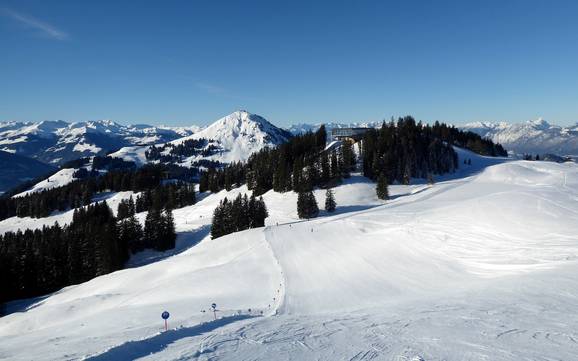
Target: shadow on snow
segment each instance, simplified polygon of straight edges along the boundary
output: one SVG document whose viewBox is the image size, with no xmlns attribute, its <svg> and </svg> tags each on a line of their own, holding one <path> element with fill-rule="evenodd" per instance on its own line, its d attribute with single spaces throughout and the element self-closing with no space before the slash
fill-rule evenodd
<svg viewBox="0 0 578 361">
<path fill-rule="evenodd" d="M 132 255 L 130 259 L 125 266 L 125 268 L 135 268 L 150 264 L 181 253 L 196 245 L 210 234 L 210 225 L 205 225 L 195 230 L 187 232 L 178 232 L 177 237 L 176 244 L 174 249 L 169 250 L 162 252 L 148 249 Z"/>
<path fill-rule="evenodd" d="M 257 317 L 248 315 L 237 315 L 227 317 L 190 327 L 184 327 L 163 332 L 152 337 L 142 340 L 130 341 L 110 349 L 103 353 L 86 359 L 92 361 L 115 360 L 132 360 L 153 354 L 161 351 L 165 349 L 172 343 L 184 338 L 198 336 L 234 322 L 246 319 Z"/>
</svg>

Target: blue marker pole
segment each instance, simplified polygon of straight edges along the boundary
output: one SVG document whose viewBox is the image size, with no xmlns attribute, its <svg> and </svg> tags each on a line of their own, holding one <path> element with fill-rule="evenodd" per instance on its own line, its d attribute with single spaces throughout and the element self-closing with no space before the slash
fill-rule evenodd
<svg viewBox="0 0 578 361">
<path fill-rule="evenodd" d="M 169 330 L 168 329 L 168 324 L 167 319 L 168 319 L 170 315 L 169 312 L 165 311 L 164 311 L 161 316 L 165 323 L 165 331 Z"/>
</svg>

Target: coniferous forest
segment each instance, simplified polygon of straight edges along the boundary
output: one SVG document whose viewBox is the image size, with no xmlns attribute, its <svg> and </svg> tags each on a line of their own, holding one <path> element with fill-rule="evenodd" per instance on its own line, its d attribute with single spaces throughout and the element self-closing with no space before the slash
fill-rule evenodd
<svg viewBox="0 0 578 361">
<path fill-rule="evenodd" d="M 398 119 L 397 123 L 392 122 L 384 123 L 380 129 L 371 129 L 365 133 L 362 141 L 363 175 L 375 181 L 382 173 L 389 182 L 397 181 L 404 184 L 408 184 L 411 178 L 429 178 L 431 174 L 442 174 L 454 172 L 458 165 L 458 157 L 452 146 L 453 145 L 469 149 L 479 154 L 493 156 L 506 156 L 507 152 L 499 145 L 484 139 L 472 132 L 464 132 L 457 129 L 437 122 L 432 126 L 416 123 L 414 119 L 410 116 Z"/>
<path fill-rule="evenodd" d="M 211 168 L 200 175 L 200 191 L 216 192 L 246 183 L 249 189 L 260 195 L 272 189 L 278 192 L 294 191 L 301 192 L 310 190 L 314 187 L 331 187 L 350 175 L 357 162 L 352 143 L 344 142 L 336 149 L 325 151 L 327 133 L 323 125 L 315 133 L 311 132 L 295 136 L 285 143 L 275 148 L 266 148 L 252 155 L 246 163 L 236 163 L 219 169 Z M 410 115 L 388 123 L 384 122 L 381 128 L 368 130 L 362 140 L 361 161 L 363 174 L 374 181 L 383 173 L 389 182 L 409 183 L 411 178 L 427 178 L 432 174 L 443 174 L 455 171 L 458 167 L 458 157 L 452 146 L 462 147 L 482 155 L 495 156 L 508 156 L 503 147 L 472 132 L 464 132 L 452 126 L 437 122 L 432 126 L 415 121 Z"/>
<path fill-rule="evenodd" d="M 130 253 L 146 248 L 150 248 L 161 251 L 174 248 L 176 236 L 171 210 L 152 207 L 146 218 L 144 230 L 133 213 L 119 222 L 105 202 L 98 202 L 87 206 L 76 209 L 71 223 L 65 226 L 55 225 L 41 229 L 11 232 L 0 235 L 0 281 L 2 288 L 0 295 L 0 302 L 20 298 L 32 297 L 55 291 L 65 286 L 80 283 L 122 268 Z"/>
<path fill-rule="evenodd" d="M 258 199 L 253 195 L 249 198 L 246 193 L 243 195 L 239 194 L 234 200 L 230 201 L 225 197 L 220 203 L 218 207 L 214 210 L 211 229 L 211 237 L 214 239 L 232 233 L 252 228 L 263 227 L 265 224 L 265 220 L 268 216 L 268 211 L 262 197 Z"/>
<path fill-rule="evenodd" d="M 10 232 L 0 235 L 0 279 L 3 291 L 0 295 L 0 302 L 16 298 L 36 296 L 50 292 L 71 284 L 79 283 L 122 268 L 129 254 L 148 248 L 163 251 L 174 248 L 176 237 L 171 209 L 194 204 L 196 200 L 193 184 L 182 181 L 163 182 L 164 177 L 171 176 L 169 168 L 162 166 L 147 166 L 140 169 L 130 167 L 96 175 L 90 172 L 88 176 L 64 186 L 16 198 L 8 196 L 1 199 L 0 203 L 13 207 L 11 212 L 9 207 L 1 208 L 3 218 L 16 215 L 21 216 L 44 217 L 57 210 L 75 209 L 72 222 L 65 226 L 55 225 L 41 229 Z M 116 218 L 105 202 L 90 203 L 94 195 L 104 191 L 118 191 L 122 190 L 141 191 L 137 196 L 120 202 Z M 148 210 L 143 229 L 134 214 Z M 85 165 L 80 159 L 78 164 Z"/>
<path fill-rule="evenodd" d="M 197 172 L 184 167 L 152 164 L 137 168 L 112 169 L 105 173 L 96 173 L 90 172 L 86 177 L 75 180 L 64 186 L 33 193 L 23 196 L 13 198 L 14 192 L 10 192 L 0 198 L 0 220 L 15 216 L 39 218 L 46 217 L 55 211 L 62 211 L 86 205 L 90 203 L 93 196 L 99 193 L 107 191 L 127 191 L 144 192 L 159 189 L 159 192 L 164 192 L 162 188 L 166 186 L 163 181 L 167 179 L 180 180 L 190 180 Z M 192 192 L 189 190 L 177 191 L 171 187 L 186 187 L 187 182 L 180 182 L 170 187 L 166 191 L 170 193 Z M 174 201 L 169 196 L 166 201 Z"/>
</svg>

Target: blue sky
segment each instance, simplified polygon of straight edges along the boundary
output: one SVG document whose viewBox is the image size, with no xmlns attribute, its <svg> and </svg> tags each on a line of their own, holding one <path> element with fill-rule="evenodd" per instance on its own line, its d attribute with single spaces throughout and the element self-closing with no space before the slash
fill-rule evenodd
<svg viewBox="0 0 578 361">
<path fill-rule="evenodd" d="M 378 120 L 408 114 L 425 121 L 440 120 L 457 123 L 476 120 L 523 121 L 542 117 L 554 123 L 567 124 L 578 122 L 578 1 L 496 0 L 472 1 L 229 1 L 56 1 L 0 0 L 0 120 L 28 120 L 61 119 L 68 120 L 113 119 L 122 123 L 205 124 L 238 109 L 245 109 L 264 116 L 278 125 L 305 122 Z"/>
</svg>

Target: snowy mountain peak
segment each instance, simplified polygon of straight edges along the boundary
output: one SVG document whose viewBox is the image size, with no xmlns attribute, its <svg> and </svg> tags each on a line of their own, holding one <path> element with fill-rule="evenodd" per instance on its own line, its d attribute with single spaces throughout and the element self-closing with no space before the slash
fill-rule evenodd
<svg viewBox="0 0 578 361">
<path fill-rule="evenodd" d="M 529 122 L 527 123 L 536 129 L 547 129 L 551 127 L 551 125 L 545 120 L 541 117 L 539 119 L 527 121 Z"/>
<path fill-rule="evenodd" d="M 291 134 L 287 131 L 277 127 L 259 115 L 253 114 L 245 110 L 239 110 L 219 119 L 207 127 L 190 136 L 179 139 L 172 142 L 174 144 L 179 144 L 190 139 L 207 139 L 210 146 L 220 150 L 218 154 L 214 154 L 210 159 L 226 163 L 246 160 L 253 153 L 269 146 L 275 146 L 285 142 L 291 137 Z"/>
<path fill-rule="evenodd" d="M 252 127 L 256 126 L 260 128 L 263 127 L 269 127 L 276 128 L 272 124 L 262 117 L 258 115 L 250 113 L 245 110 L 238 110 L 218 120 L 206 128 L 225 128 L 231 130 L 235 128 L 240 128 L 246 126 Z"/>
</svg>

